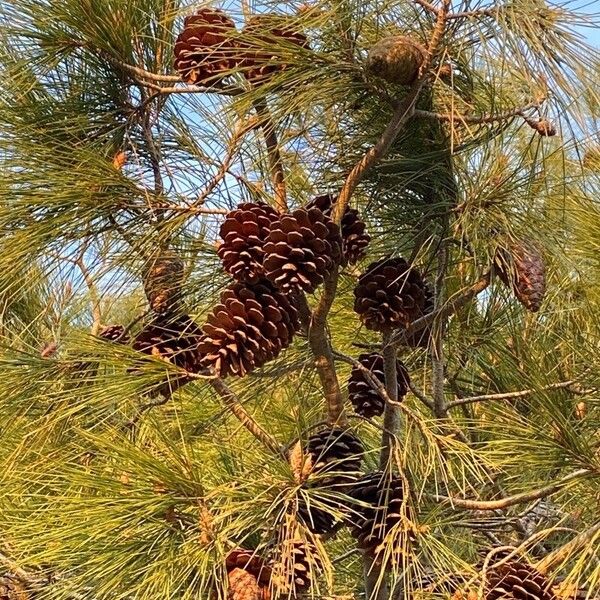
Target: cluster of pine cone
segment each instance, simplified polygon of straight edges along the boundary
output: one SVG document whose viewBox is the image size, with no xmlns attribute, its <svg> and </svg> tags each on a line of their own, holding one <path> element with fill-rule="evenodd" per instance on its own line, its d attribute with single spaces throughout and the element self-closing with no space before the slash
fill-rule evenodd
<svg viewBox="0 0 600 600">
<path fill-rule="evenodd" d="M 209 7 L 204 7 L 184 20 L 184 26 L 176 41 L 174 49 L 174 66 L 184 82 L 191 84 L 209 85 L 218 83 L 235 69 L 239 69 L 250 83 L 259 84 L 275 73 L 286 68 L 285 55 L 286 48 L 295 49 L 308 47 L 307 39 L 303 34 L 295 30 L 289 19 L 281 15 L 269 14 L 255 15 L 248 20 L 239 36 L 233 19 L 220 9 Z"/>
</svg>

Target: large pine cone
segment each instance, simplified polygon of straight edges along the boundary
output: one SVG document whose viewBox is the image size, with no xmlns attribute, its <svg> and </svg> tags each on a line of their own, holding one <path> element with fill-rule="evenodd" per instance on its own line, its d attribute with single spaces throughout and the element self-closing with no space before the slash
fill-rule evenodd
<svg viewBox="0 0 600 600">
<path fill-rule="evenodd" d="M 208 316 L 206 324 L 202 327 L 203 335 L 198 347 L 201 357 L 200 362 L 204 368 L 212 370 L 220 376 L 234 375 L 243 376 L 273 359 L 290 344 L 299 326 L 297 310 L 287 297 L 274 289 L 269 282 L 263 280 L 254 285 L 235 283 L 226 288 L 221 295 L 220 302 Z"/>
<path fill-rule="evenodd" d="M 144 288 L 151 309 L 155 312 L 161 314 L 172 313 L 176 311 L 180 303 L 184 277 L 184 264 L 175 253 L 167 252 L 152 257 L 145 266 L 144 273 Z"/>
<path fill-rule="evenodd" d="M 184 21 L 184 28 L 177 38 L 174 49 L 174 68 L 180 75 L 183 81 L 190 84 L 204 84 L 214 82 L 218 77 L 236 66 L 237 60 L 232 34 L 235 30 L 234 21 L 222 11 L 215 8 L 206 7 L 200 9 L 196 14 L 188 17 Z"/>
<path fill-rule="evenodd" d="M 278 591 L 282 598 L 293 598 L 309 589 L 313 580 L 322 569 L 322 564 L 318 555 L 317 550 L 313 544 L 307 541 L 297 540 L 288 540 L 281 545 L 279 555 L 273 569 L 274 589 Z"/>
<path fill-rule="evenodd" d="M 512 242 L 507 249 L 499 249 L 496 256 L 496 262 L 498 275 L 505 284 L 513 289 L 516 297 L 526 309 L 532 312 L 537 312 L 540 308 L 546 292 L 546 271 L 544 258 L 538 247 L 530 241 Z"/>
<path fill-rule="evenodd" d="M 30 596 L 23 584 L 18 581 L 18 580 L 8 576 L 2 576 L 0 579 L 0 600 L 29 600 Z"/>
<path fill-rule="evenodd" d="M 403 85 L 411 85 L 419 75 L 419 71 L 425 59 L 427 51 L 423 45 L 405 36 L 392 36 L 381 39 L 369 52 L 366 63 L 367 71 L 392 83 Z"/>
<path fill-rule="evenodd" d="M 509 561 L 488 571 L 486 585 L 486 600 L 557 600 L 552 590 L 552 583 L 543 575 L 532 566 L 520 559 Z"/>
<path fill-rule="evenodd" d="M 341 257 L 341 240 L 339 228 L 317 208 L 305 209 L 301 208 L 283 216 L 272 225 L 264 247 L 265 252 L 264 267 L 266 277 L 278 288 L 285 293 L 295 294 L 301 290 L 311 294 L 323 280 L 336 267 Z"/>
<path fill-rule="evenodd" d="M 343 256 L 345 261 L 350 264 L 355 264 L 365 255 L 367 246 L 369 245 L 371 238 L 366 232 L 366 224 L 361 219 L 357 210 L 349 207 L 347 207 L 342 218 L 341 225 L 341 231 L 343 246 Z M 326 216 L 330 217 L 333 205 L 337 198 L 332 194 L 326 194 L 315 197 L 308 203 L 307 208 L 315 207 L 320 209 Z"/>
<path fill-rule="evenodd" d="M 384 411 L 385 401 L 366 379 L 362 371 L 357 367 L 353 367 L 348 384 L 349 398 L 356 413 L 366 418 L 382 415 Z M 373 374 L 378 381 L 385 385 L 384 367 L 383 358 L 380 354 L 373 353 L 369 354 L 362 354 L 358 357 L 358 361 Z M 402 400 L 409 390 L 409 375 L 402 361 L 396 360 L 398 399 Z"/>
<path fill-rule="evenodd" d="M 196 373 L 201 370 L 201 366 L 198 353 L 198 348 L 201 341 L 201 330 L 189 316 L 184 315 L 178 317 L 160 316 L 143 328 L 133 341 L 133 349 L 168 362 L 190 373 Z M 192 380 L 192 378 L 184 374 L 173 377 L 153 390 L 150 395 L 161 395 L 168 397 L 179 387 Z"/>
<path fill-rule="evenodd" d="M 280 15 L 268 14 L 251 16 L 243 30 L 243 41 L 240 45 L 242 49 L 241 54 L 243 58 L 241 63 L 245 77 L 253 84 L 258 84 L 262 83 L 275 73 L 284 70 L 287 66 L 285 62 L 285 46 L 308 48 L 307 38 L 301 33 L 295 31 L 288 18 Z"/>
<path fill-rule="evenodd" d="M 359 315 L 367 328 L 376 331 L 383 331 L 389 328 L 405 328 L 413 321 L 420 317 L 423 313 L 425 302 L 425 284 L 419 272 L 413 268 L 402 258 L 385 258 L 371 264 L 358 280 L 358 284 L 354 291 L 355 298 L 354 309 Z"/>
<path fill-rule="evenodd" d="M 240 282 L 255 283 L 264 276 L 263 270 L 264 244 L 270 230 L 271 224 L 278 219 L 278 213 L 265 203 L 241 203 L 237 208 L 229 213 L 220 229 L 220 235 L 223 240 L 217 251 L 225 269 L 235 280 Z"/>
<path fill-rule="evenodd" d="M 349 521 L 352 535 L 356 538 L 359 546 L 362 550 L 372 552 L 384 542 L 385 538 L 394 526 L 401 522 L 402 504 L 404 496 L 403 484 L 400 477 L 387 475 L 382 472 L 375 472 L 364 477 L 353 485 L 348 494 L 352 498 L 358 503 L 354 505 Z"/>
</svg>

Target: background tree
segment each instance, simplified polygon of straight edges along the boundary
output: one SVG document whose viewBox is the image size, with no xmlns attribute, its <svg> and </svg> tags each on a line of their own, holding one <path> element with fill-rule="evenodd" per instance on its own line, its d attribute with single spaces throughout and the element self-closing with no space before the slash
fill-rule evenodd
<svg viewBox="0 0 600 600">
<path fill-rule="evenodd" d="M 585 7 L 528 0 L 487 3 L 411 0 L 198 4 L 174 0 L 7 0 L 1 4 L 2 60 L 0 220 L 1 378 L 0 427 L 0 598 L 227 598 L 231 600 L 294 598 L 510 597 L 519 600 L 597 596 L 600 584 L 599 324 L 598 51 L 586 44 L 582 28 L 598 24 Z"/>
</svg>

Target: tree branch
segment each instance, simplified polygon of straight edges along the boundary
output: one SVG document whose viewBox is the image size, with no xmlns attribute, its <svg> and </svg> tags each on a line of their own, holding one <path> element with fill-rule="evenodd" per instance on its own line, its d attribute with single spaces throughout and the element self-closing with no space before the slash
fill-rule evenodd
<svg viewBox="0 0 600 600">
<path fill-rule="evenodd" d="M 500 400 L 508 400 L 526 397 L 542 391 L 561 389 L 568 388 L 576 384 L 577 380 L 570 380 L 568 381 L 555 383 L 536 389 L 530 389 L 512 392 L 483 395 L 460 398 L 448 403 L 448 408 L 453 408 L 464 405 L 480 402 Z M 584 392 L 578 392 L 574 390 L 574 392 L 579 394 Z"/>
<path fill-rule="evenodd" d="M 385 404 L 383 424 L 384 430 L 382 438 L 382 447 L 379 466 L 380 470 L 386 470 L 392 453 L 394 444 L 401 425 L 401 413 L 399 408 L 398 395 L 396 347 L 390 343 L 392 335 L 391 330 L 386 330 L 383 334 L 382 338 L 385 388 L 390 401 Z"/>
<path fill-rule="evenodd" d="M 447 122 L 460 122 L 468 124 L 487 124 L 506 120 L 517 117 L 522 117 L 524 112 L 540 106 L 543 100 L 533 101 L 521 107 L 515 108 L 502 113 L 485 115 L 463 115 L 451 113 L 439 113 L 430 111 L 415 109 L 414 114 L 415 117 L 429 118 Z"/>
<path fill-rule="evenodd" d="M 474 510 L 489 511 L 503 509 L 526 502 L 530 502 L 534 500 L 547 497 L 561 490 L 565 484 L 592 473 L 589 469 L 580 469 L 566 476 L 557 482 L 534 491 L 526 492 L 503 498 L 498 500 L 486 501 L 470 500 L 438 495 L 433 496 L 434 501 L 452 505 L 452 507 L 470 510 Z"/>
<path fill-rule="evenodd" d="M 246 410 L 236 394 L 227 386 L 221 378 L 216 378 L 209 381 L 210 384 L 224 402 L 226 406 L 230 411 L 253 436 L 272 452 L 275 454 L 283 456 L 283 450 L 274 437 L 259 425 Z"/>
</svg>

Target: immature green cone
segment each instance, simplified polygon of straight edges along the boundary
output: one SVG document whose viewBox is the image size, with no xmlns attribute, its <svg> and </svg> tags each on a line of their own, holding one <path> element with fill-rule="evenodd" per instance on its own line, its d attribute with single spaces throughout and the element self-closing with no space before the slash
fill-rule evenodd
<svg viewBox="0 0 600 600">
<path fill-rule="evenodd" d="M 419 71 L 425 59 L 427 51 L 423 45 L 406 36 L 391 36 L 382 39 L 373 46 L 369 52 L 366 63 L 366 68 L 369 73 L 382 78 L 391 83 L 403 85 L 411 85 L 419 75 Z"/>
<path fill-rule="evenodd" d="M 151 309 L 156 313 L 163 314 L 174 312 L 177 308 L 181 300 L 184 277 L 184 266 L 182 261 L 174 252 L 166 251 L 162 253 L 157 253 L 148 260 L 145 266 L 143 275 L 145 292 Z"/>
<path fill-rule="evenodd" d="M 505 248 L 498 248 L 495 262 L 498 274 L 503 283 L 512 289 L 520 303 L 528 310 L 532 312 L 539 311 L 546 292 L 546 270 L 544 258 L 540 250 L 533 242 L 524 240 L 516 242 L 512 242 Z"/>
</svg>

